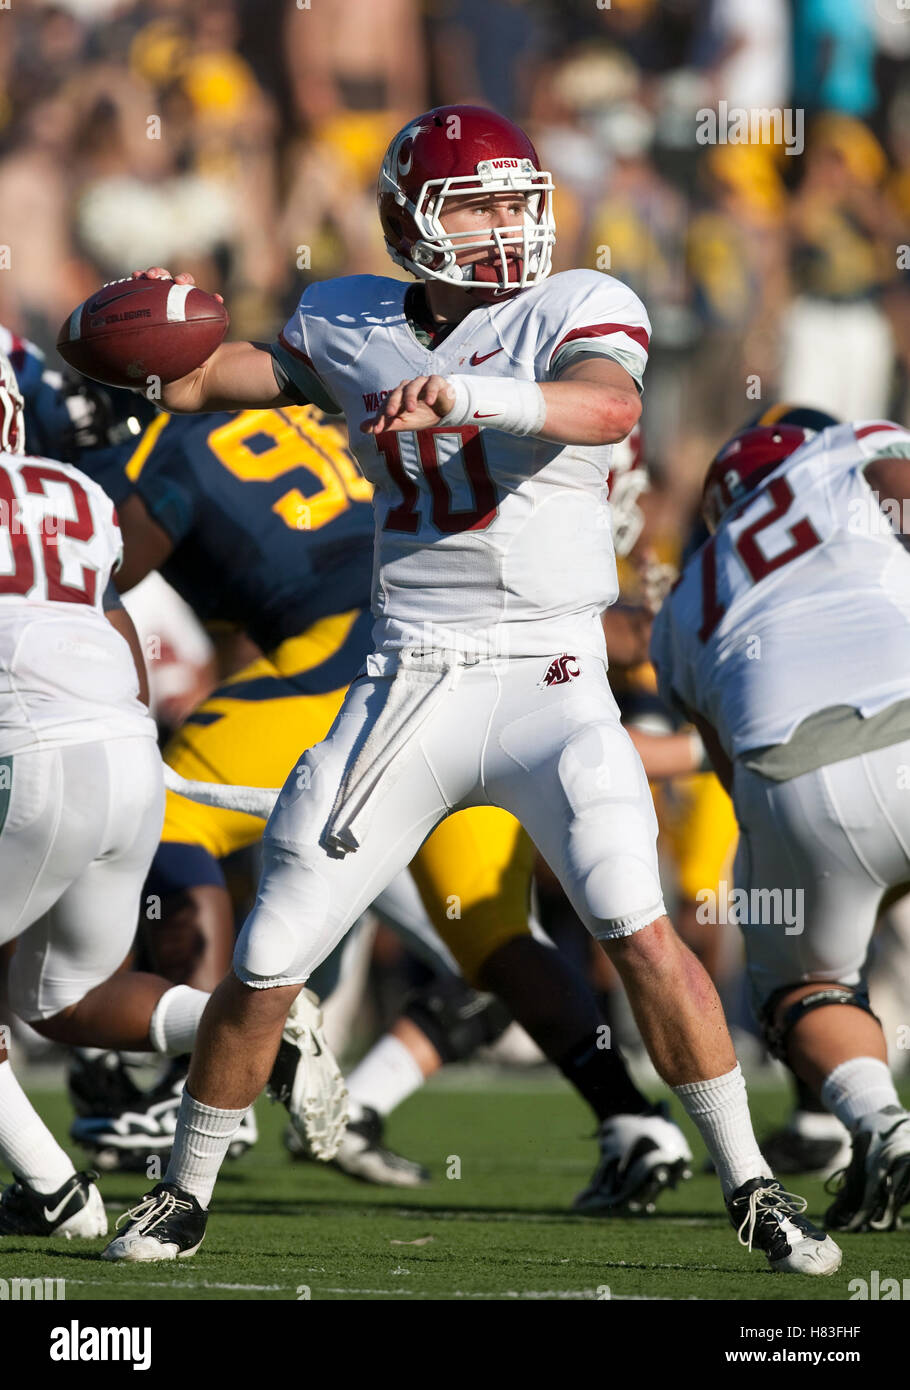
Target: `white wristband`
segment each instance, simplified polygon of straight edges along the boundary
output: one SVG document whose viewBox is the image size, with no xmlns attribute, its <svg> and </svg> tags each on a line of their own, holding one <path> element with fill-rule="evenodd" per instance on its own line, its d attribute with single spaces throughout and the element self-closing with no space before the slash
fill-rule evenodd
<svg viewBox="0 0 910 1390">
<path fill-rule="evenodd" d="M 454 425 L 458 427 L 475 424 L 482 428 L 490 428 L 520 436 L 535 434 L 542 428 L 546 415 L 546 405 L 540 386 L 536 383 L 501 377 L 454 375 L 445 379 L 455 392 L 454 407 L 438 421 L 438 426 Z"/>
</svg>

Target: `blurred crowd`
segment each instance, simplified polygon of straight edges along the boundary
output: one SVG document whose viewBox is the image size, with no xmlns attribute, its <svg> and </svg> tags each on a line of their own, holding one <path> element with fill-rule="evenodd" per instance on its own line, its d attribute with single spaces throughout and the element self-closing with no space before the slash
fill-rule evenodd
<svg viewBox="0 0 910 1390">
<path fill-rule="evenodd" d="M 308 280 L 348 273 L 400 274 L 385 254 L 374 203 L 376 173 L 387 142 L 408 117 L 436 103 L 469 102 L 493 106 L 526 126 L 557 186 L 557 270 L 589 265 L 615 274 L 641 294 L 653 322 L 652 356 L 646 381 L 643 439 L 654 488 L 644 500 L 647 542 L 662 559 L 675 560 L 689 530 L 706 463 L 724 437 L 774 399 L 788 399 L 854 418 L 888 416 L 910 424 L 910 13 L 905 0 L 304 0 L 16 0 L 0 19 L 0 321 L 53 353 L 60 321 L 101 282 L 153 263 L 193 272 L 202 287 L 225 294 L 235 337 L 272 338 Z M 761 136 L 741 143 L 721 118 L 708 139 L 703 114 L 736 111 L 789 111 L 790 143 Z"/>
<path fill-rule="evenodd" d="M 759 402 L 785 396 L 854 416 L 910 416 L 910 250 L 910 13 L 899 0 L 403 0 L 20 0 L 0 14 L 0 204 L 8 273 L 0 275 L 0 320 L 52 350 L 61 318 L 99 282 L 151 262 L 192 270 L 201 284 L 226 293 L 237 335 L 271 336 L 307 279 L 367 271 L 397 274 L 384 252 L 372 204 L 377 168 L 388 139 L 409 116 L 431 104 L 460 101 L 488 104 L 527 125 L 558 186 L 558 269 L 584 264 L 612 271 L 642 295 L 655 326 L 645 419 L 648 461 L 667 490 L 671 516 L 688 507 L 710 451 Z M 704 144 L 699 114 L 720 104 L 734 110 L 789 110 L 799 115 L 799 143 L 724 140 Z"/>
</svg>

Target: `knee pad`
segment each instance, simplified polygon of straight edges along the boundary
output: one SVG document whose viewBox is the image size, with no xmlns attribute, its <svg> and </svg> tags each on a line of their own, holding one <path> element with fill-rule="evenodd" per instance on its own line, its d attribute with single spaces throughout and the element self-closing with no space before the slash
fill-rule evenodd
<svg viewBox="0 0 910 1390">
<path fill-rule="evenodd" d="M 266 988 L 305 981 L 335 943 L 326 940 L 325 931 L 331 900 L 329 884 L 313 866 L 295 852 L 266 842 L 264 846 L 263 873 L 256 902 L 238 938 L 233 959 L 234 972 L 242 982 L 256 988 Z"/>
<path fill-rule="evenodd" d="M 157 895 L 163 899 L 192 887 L 211 885 L 225 888 L 226 884 L 221 864 L 207 850 L 196 844 L 181 842 L 162 842 L 156 852 L 149 870 L 147 881 L 147 891 Z"/>
<path fill-rule="evenodd" d="M 792 983 L 775 990 L 762 1007 L 759 1014 L 759 1021 L 764 1039 L 771 1055 L 786 1063 L 787 1039 L 797 1022 L 806 1014 L 816 1009 L 833 1005 L 848 1005 L 861 1009 L 877 1021 L 878 1017 L 871 1008 L 867 987 L 864 983 L 854 986 L 836 983 L 828 984 L 820 982 L 816 990 L 806 995 L 788 1007 L 779 1023 L 773 1022 L 779 1001 L 796 986 Z"/>
<path fill-rule="evenodd" d="M 454 977 L 450 980 L 437 978 L 428 986 L 412 995 L 402 1011 L 428 1038 L 445 1063 L 467 1060 L 478 1047 L 495 1042 L 510 1024 L 511 1017 L 505 1007 L 493 996 L 478 993 Z"/>
</svg>

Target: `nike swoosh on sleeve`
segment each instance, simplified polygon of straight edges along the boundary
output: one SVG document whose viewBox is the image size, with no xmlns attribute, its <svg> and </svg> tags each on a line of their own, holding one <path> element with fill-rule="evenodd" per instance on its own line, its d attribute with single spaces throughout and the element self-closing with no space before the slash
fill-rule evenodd
<svg viewBox="0 0 910 1390">
<path fill-rule="evenodd" d="M 488 353 L 481 355 L 475 352 L 469 360 L 470 364 L 474 366 L 481 365 L 482 363 L 503 350 L 504 348 L 500 347 Z"/>
</svg>

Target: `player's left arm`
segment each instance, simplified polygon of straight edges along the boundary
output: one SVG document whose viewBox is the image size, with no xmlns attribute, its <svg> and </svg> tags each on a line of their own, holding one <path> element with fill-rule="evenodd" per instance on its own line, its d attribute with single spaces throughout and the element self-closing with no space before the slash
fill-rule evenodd
<svg viewBox="0 0 910 1390">
<path fill-rule="evenodd" d="M 592 357 L 568 363 L 557 381 L 542 383 L 541 390 L 546 406 L 546 418 L 538 437 L 557 443 L 591 445 L 618 443 L 629 434 L 641 417 L 641 397 L 634 379 L 621 364 L 607 357 Z"/>
<path fill-rule="evenodd" d="M 901 517 L 906 516 L 905 507 L 910 508 L 910 455 L 909 449 L 903 457 L 881 455 L 869 461 L 864 468 L 865 478 L 884 514 L 895 513 Z M 902 529 L 894 534 L 905 548 L 910 549 L 910 537 Z"/>
<path fill-rule="evenodd" d="M 633 726 L 626 726 L 626 730 L 638 752 L 649 780 L 658 780 L 680 776 L 688 776 L 705 770 L 706 749 L 700 734 L 694 731 L 683 731 L 664 734 L 652 733 Z"/>
<path fill-rule="evenodd" d="M 130 616 L 124 607 L 112 580 L 110 580 L 104 595 L 103 604 L 105 616 L 113 628 L 122 636 L 129 646 L 136 670 L 139 688 L 138 695 L 143 704 L 148 708 L 149 702 L 149 684 L 142 647 L 138 634 Z"/>
<path fill-rule="evenodd" d="M 471 398 L 460 399 L 465 392 L 441 375 L 422 376 L 400 384 L 386 399 L 374 417 L 360 424 L 366 434 L 434 428 L 442 421 L 462 426 L 487 420 L 490 427 L 522 435 L 533 435 L 549 442 L 587 446 L 606 445 L 623 440 L 641 417 L 640 393 L 633 378 L 619 362 L 605 356 L 587 357 L 568 364 L 557 381 L 528 382 L 507 378 L 456 378 L 456 382 L 465 384 Z M 457 418 L 446 419 L 457 410 Z"/>
<path fill-rule="evenodd" d="M 728 795 L 733 796 L 733 763 L 723 748 L 714 726 L 702 715 L 691 709 L 684 709 L 686 714 L 699 734 L 707 757 L 715 773 Z"/>
<path fill-rule="evenodd" d="M 652 634 L 650 656 L 657 677 L 658 693 L 668 708 L 677 710 L 695 727 L 701 747 L 689 733 L 682 736 L 690 740 L 688 751 L 681 743 L 665 750 L 668 756 L 679 754 L 699 763 L 689 771 L 706 770 L 704 760 L 705 756 L 727 792 L 732 796 L 733 766 L 714 727 L 704 715 L 695 708 L 687 677 L 688 662 L 680 647 L 671 600 L 667 600 L 657 615 Z M 654 770 L 653 757 L 662 750 L 638 748 L 647 769 L 649 760 L 644 756 L 647 750 L 652 760 L 651 776 L 662 775 Z"/>
</svg>

